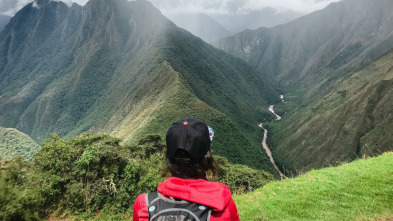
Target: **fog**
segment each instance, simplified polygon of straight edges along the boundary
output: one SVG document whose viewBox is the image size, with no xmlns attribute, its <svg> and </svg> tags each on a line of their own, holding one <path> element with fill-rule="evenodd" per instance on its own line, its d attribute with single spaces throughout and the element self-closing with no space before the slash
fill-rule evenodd
<svg viewBox="0 0 393 221">
<path fill-rule="evenodd" d="M 278 13 L 282 12 L 291 11 L 301 13 L 307 13 L 324 8 L 330 3 L 340 1 L 338 0 L 151 0 L 152 3 L 161 10 L 164 14 L 169 15 L 177 14 L 181 12 L 184 13 L 194 13 L 217 14 L 244 14 L 265 8 L 271 8 L 276 9 Z M 0 14 L 12 16 L 25 5 L 33 0 L 0 0 Z M 62 0 L 67 3 L 75 2 L 83 6 L 89 0 Z"/>
<path fill-rule="evenodd" d="M 324 8 L 329 4 L 341 0 L 150 0 L 154 6 L 160 9 L 162 13 L 170 19 L 177 25 L 189 31 L 199 37 L 208 42 L 213 42 L 223 37 L 229 36 L 246 29 L 256 29 L 262 27 L 270 27 L 288 22 L 301 16 Z M 12 16 L 24 6 L 33 0 L 0 0 L 0 15 Z M 61 0 L 70 6 L 74 2 L 80 5 L 85 5 L 89 0 Z M 9 21 L 3 19 L 3 23 Z M 50 0 L 53 1 L 61 1 L 59 0 Z"/>
</svg>

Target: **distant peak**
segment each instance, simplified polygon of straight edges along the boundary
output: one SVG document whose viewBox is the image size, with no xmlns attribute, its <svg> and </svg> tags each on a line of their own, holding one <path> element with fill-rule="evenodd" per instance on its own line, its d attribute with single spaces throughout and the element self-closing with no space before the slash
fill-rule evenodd
<svg viewBox="0 0 393 221">
<path fill-rule="evenodd" d="M 59 2 L 63 3 L 69 7 L 71 7 L 74 3 L 73 4 L 72 0 L 36 0 L 32 3 L 32 7 L 35 8 L 40 9 L 42 5 L 43 6 L 49 3 L 50 2 Z"/>
</svg>

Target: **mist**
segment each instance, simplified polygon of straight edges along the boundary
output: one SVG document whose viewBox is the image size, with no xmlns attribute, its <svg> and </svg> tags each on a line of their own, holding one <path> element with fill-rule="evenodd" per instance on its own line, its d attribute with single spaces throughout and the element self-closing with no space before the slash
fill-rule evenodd
<svg viewBox="0 0 393 221">
<path fill-rule="evenodd" d="M 274 8 L 278 13 L 282 12 L 291 11 L 304 14 L 319 10 L 325 7 L 332 2 L 336 2 L 341 0 L 290 0 L 292 1 L 284 0 L 186 0 L 152 0 L 150 1 L 166 15 L 172 15 L 182 13 L 189 13 L 222 14 L 245 14 L 267 8 Z M 0 0 L 0 14 L 12 16 L 25 5 L 33 1 L 31 0 Z M 66 3 L 74 2 L 80 5 L 85 5 L 89 0 L 61 0 Z"/>
<path fill-rule="evenodd" d="M 299 17 L 317 10 L 323 9 L 329 4 L 341 0 L 240 0 L 149 0 L 157 8 L 167 17 L 173 21 L 176 25 L 189 31 L 207 42 L 213 42 L 223 37 L 229 36 L 247 29 L 256 29 L 262 27 L 271 27 L 286 23 Z M 0 15 L 12 16 L 24 6 L 33 0 L 0 0 Z M 70 6 L 74 3 L 84 6 L 89 0 L 61 0 Z M 3 23 L 8 21 L 3 19 Z M 61 1 L 59 0 L 50 0 L 53 1 Z"/>
</svg>

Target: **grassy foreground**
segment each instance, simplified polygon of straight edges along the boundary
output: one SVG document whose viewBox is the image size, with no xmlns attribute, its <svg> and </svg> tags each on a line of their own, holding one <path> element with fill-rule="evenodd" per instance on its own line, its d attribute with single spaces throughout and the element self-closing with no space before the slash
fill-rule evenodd
<svg viewBox="0 0 393 221">
<path fill-rule="evenodd" d="M 393 217 L 393 153 L 391 152 L 374 158 L 357 160 L 351 163 L 325 169 L 312 171 L 293 179 L 272 182 L 253 192 L 242 195 L 234 196 L 240 215 L 241 220 L 385 220 L 386 218 Z"/>
</svg>

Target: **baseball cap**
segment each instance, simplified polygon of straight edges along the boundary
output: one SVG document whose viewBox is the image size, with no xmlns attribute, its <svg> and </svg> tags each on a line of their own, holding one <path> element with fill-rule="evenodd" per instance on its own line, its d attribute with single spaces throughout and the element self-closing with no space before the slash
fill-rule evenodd
<svg viewBox="0 0 393 221">
<path fill-rule="evenodd" d="M 175 158 L 177 150 L 183 150 L 187 152 L 190 157 L 189 161 L 193 163 L 201 161 L 206 154 L 210 149 L 210 139 L 208 126 L 200 120 L 193 118 L 186 118 L 175 122 L 171 125 L 168 131 L 166 136 L 167 152 L 167 156 L 171 162 L 178 162 L 179 160 L 182 162 L 187 162 L 187 159 L 179 159 Z"/>
</svg>

